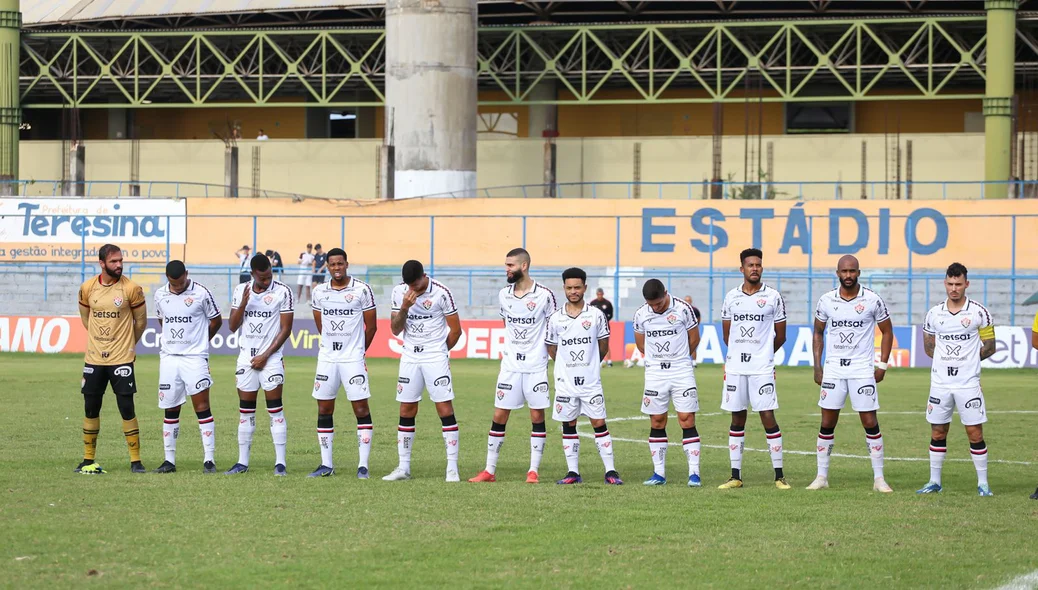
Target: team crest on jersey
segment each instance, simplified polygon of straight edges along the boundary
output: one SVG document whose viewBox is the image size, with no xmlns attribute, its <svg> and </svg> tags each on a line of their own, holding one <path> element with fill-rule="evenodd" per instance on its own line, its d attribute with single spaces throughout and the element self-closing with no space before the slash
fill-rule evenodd
<svg viewBox="0 0 1038 590">
<path fill-rule="evenodd" d="M 965 328 L 969 327 L 971 323 L 971 319 L 968 317 L 963 317 L 960 321 L 961 325 Z"/>
<path fill-rule="evenodd" d="M 431 308 L 433 303 L 431 299 L 427 299 L 422 302 L 422 306 L 427 310 Z"/>
<path fill-rule="evenodd" d="M 184 302 L 185 306 L 189 307 L 194 303 L 194 299 L 190 297 L 184 298 Z"/>
<path fill-rule="evenodd" d="M 527 303 L 527 308 L 531 311 L 535 310 L 536 306 L 536 302 L 532 300 Z"/>
<path fill-rule="evenodd" d="M 859 303 L 854 308 L 856 312 L 860 314 L 865 310 L 865 306 L 864 305 Z"/>
<path fill-rule="evenodd" d="M 504 391 L 499 389 L 496 394 L 498 399 L 499 400 L 503 400 L 505 393 Z"/>
<path fill-rule="evenodd" d="M 121 297 L 117 296 L 113 298 L 113 304 L 117 307 L 121 307 L 123 300 Z"/>
<path fill-rule="evenodd" d="M 582 326 L 585 330 L 589 330 L 591 326 L 591 322 L 589 320 L 585 320 L 582 322 Z"/>
<path fill-rule="evenodd" d="M 666 321 L 672 325 L 678 322 L 678 318 L 675 314 L 671 314 L 666 317 Z"/>
<path fill-rule="evenodd" d="M 767 302 L 765 298 L 761 298 L 757 300 L 757 304 L 759 308 L 764 308 Z"/>
<path fill-rule="evenodd" d="M 263 302 L 268 305 L 270 305 L 271 304 L 273 300 L 273 296 L 272 295 L 268 295 L 263 298 Z"/>
<path fill-rule="evenodd" d="M 351 293 L 347 293 L 344 298 L 347 303 L 349 303 L 353 301 L 354 297 L 355 296 Z"/>
</svg>

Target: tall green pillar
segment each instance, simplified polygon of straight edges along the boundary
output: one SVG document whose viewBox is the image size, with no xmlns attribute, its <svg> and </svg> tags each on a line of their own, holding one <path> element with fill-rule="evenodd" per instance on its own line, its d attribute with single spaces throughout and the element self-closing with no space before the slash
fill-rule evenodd
<svg viewBox="0 0 1038 590">
<path fill-rule="evenodd" d="M 985 7 L 987 12 L 986 29 L 986 85 L 983 109 L 985 124 L 985 180 L 989 182 L 1004 182 L 1010 180 L 1011 173 L 1012 115 L 1012 100 L 1014 93 L 1015 45 L 1017 0 L 986 0 Z M 990 198 L 1007 198 L 1009 185 L 988 185 L 984 194 Z"/>
<path fill-rule="evenodd" d="M 14 194 L 17 187 L 10 181 L 17 180 L 19 173 L 19 136 L 21 120 L 19 81 L 21 15 L 19 9 L 19 0 L 0 0 L 0 194 Z"/>
</svg>

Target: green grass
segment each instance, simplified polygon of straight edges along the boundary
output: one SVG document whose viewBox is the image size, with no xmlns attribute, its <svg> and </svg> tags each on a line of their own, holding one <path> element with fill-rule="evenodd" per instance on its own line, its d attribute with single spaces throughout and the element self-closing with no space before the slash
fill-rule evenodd
<svg viewBox="0 0 1038 590">
<path fill-rule="evenodd" d="M 646 420 L 616 421 L 609 427 L 616 442 L 617 466 L 627 485 L 608 488 L 593 444 L 582 445 L 583 486 L 522 484 L 529 460 L 527 411 L 513 413 L 495 484 L 445 484 L 443 446 L 435 411 L 426 400 L 419 413 L 412 482 L 387 483 L 379 479 L 396 465 L 395 361 L 370 360 L 376 442 L 371 455 L 372 481 L 355 481 L 355 423 L 346 403 L 337 415 L 336 477 L 314 480 L 304 476 L 321 462 L 315 435 L 316 404 L 310 396 L 315 362 L 311 359 L 287 359 L 285 405 L 289 426 L 289 478 L 272 477 L 273 450 L 264 420 L 257 427 L 251 473 L 236 477 L 201 475 L 201 446 L 190 410 L 184 412 L 176 475 L 131 475 L 113 397 L 107 394 L 97 455 L 110 474 L 90 477 L 71 473 L 81 456 L 80 357 L 0 354 L 0 460 L 1 584 L 13 587 L 83 585 L 381 587 L 715 587 L 991 587 L 1038 568 L 1038 502 L 1027 499 L 1038 479 L 1037 414 L 999 412 L 1037 409 L 1035 371 L 989 371 L 983 376 L 990 414 L 986 435 L 992 460 L 1024 461 L 1031 464 L 991 463 L 992 498 L 979 498 L 964 432 L 956 420 L 950 437 L 943 495 L 919 497 L 912 492 L 928 479 L 928 463 L 888 460 L 926 457 L 929 430 L 924 417 L 928 372 L 898 369 L 881 386 L 881 425 L 885 436 L 888 480 L 897 492 L 889 496 L 872 493 L 869 459 L 833 457 L 829 491 L 804 491 L 815 474 L 816 392 L 809 370 L 779 369 L 779 417 L 787 451 L 811 451 L 810 455 L 786 454 L 786 475 L 795 490 L 774 490 L 768 454 L 748 451 L 744 459 L 745 489 L 722 492 L 715 488 L 728 477 L 727 418 L 719 412 L 720 368 L 698 368 L 702 413 L 698 426 L 704 447 L 702 489 L 685 488 L 686 464 L 681 451 L 669 453 L 668 486 L 648 489 L 639 483 L 651 474 Z M 497 364 L 485 361 L 454 362 L 463 480 L 483 469 Z M 213 407 L 217 422 L 217 465 L 225 470 L 237 460 L 233 358 L 213 357 Z M 145 465 L 152 469 L 162 461 L 161 411 L 156 408 L 157 357 L 139 359 L 137 404 Z M 604 369 L 608 413 L 613 418 L 640 416 L 642 371 Z M 846 413 L 836 435 L 836 453 L 866 456 L 863 432 L 854 414 Z M 551 424 L 541 475 L 546 483 L 566 471 L 557 425 Z M 764 448 L 763 428 L 751 420 L 746 440 L 749 448 Z M 668 429 L 672 442 L 680 438 L 674 419 Z"/>
</svg>

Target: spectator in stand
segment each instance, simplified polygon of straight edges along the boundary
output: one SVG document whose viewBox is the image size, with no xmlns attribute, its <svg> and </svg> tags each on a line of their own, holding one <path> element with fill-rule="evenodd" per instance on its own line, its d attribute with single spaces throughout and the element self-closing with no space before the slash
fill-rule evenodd
<svg viewBox="0 0 1038 590">
<path fill-rule="evenodd" d="M 305 252 L 301 252 L 298 262 L 299 266 L 297 284 L 297 300 L 301 302 L 310 302 L 312 289 L 311 284 L 314 266 L 313 244 L 307 243 Z M 305 286 L 307 297 L 303 300 L 303 292 Z"/>
<path fill-rule="evenodd" d="M 319 284 L 325 282 L 325 274 L 327 270 L 327 254 L 322 250 L 322 245 L 319 243 L 315 245 L 315 250 L 312 281 L 314 287 Z"/>
<path fill-rule="evenodd" d="M 257 137 L 258 142 L 259 141 L 265 141 L 269 139 L 269 138 L 263 129 L 259 129 L 259 133 Z"/>
<path fill-rule="evenodd" d="M 264 253 L 271 262 L 271 266 L 277 276 L 278 280 L 283 282 L 283 277 L 282 277 L 284 268 L 280 253 L 274 250 L 268 249 Z"/>
<path fill-rule="evenodd" d="M 251 261 L 252 257 L 251 253 L 251 249 L 248 245 L 244 245 L 239 250 L 235 252 L 239 262 L 239 283 L 245 283 L 251 280 Z"/>
<path fill-rule="evenodd" d="M 613 304 L 604 297 L 604 291 L 601 287 L 596 290 L 596 298 L 589 303 L 590 306 L 597 308 L 606 316 L 607 321 L 612 321 L 613 317 Z M 607 352 L 606 358 L 603 362 L 604 366 L 612 367 L 612 360 Z"/>
</svg>

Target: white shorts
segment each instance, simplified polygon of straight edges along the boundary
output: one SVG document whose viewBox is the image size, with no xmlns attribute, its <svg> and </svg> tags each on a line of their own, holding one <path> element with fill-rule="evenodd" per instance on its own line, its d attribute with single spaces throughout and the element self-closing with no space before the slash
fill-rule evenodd
<svg viewBox="0 0 1038 590">
<path fill-rule="evenodd" d="M 199 356 L 160 355 L 158 395 L 158 407 L 164 409 L 179 407 L 185 403 L 188 395 L 193 396 L 211 387 L 212 381 L 207 357 Z"/>
<path fill-rule="evenodd" d="M 660 371 L 646 372 L 641 412 L 650 415 L 667 414 L 671 400 L 677 413 L 694 413 L 699 411 L 698 394 L 695 376 L 693 370 L 681 371 Z"/>
<path fill-rule="evenodd" d="M 282 355 L 270 357 L 263 369 L 256 371 L 250 364 L 239 359 L 236 372 L 236 388 L 241 391 L 248 392 L 257 392 L 261 387 L 265 391 L 271 391 L 284 383 L 284 365 Z"/>
<path fill-rule="evenodd" d="M 430 400 L 437 403 L 449 401 L 454 399 L 449 359 L 445 357 L 440 360 L 424 363 L 400 362 L 396 401 L 404 403 L 416 403 L 420 401 L 423 389 L 428 390 Z"/>
<path fill-rule="evenodd" d="M 725 373 L 721 409 L 727 412 L 741 412 L 751 408 L 755 412 L 769 411 L 778 409 L 777 396 L 775 385 L 775 374 L 739 375 Z"/>
<path fill-rule="evenodd" d="M 495 408 L 511 410 L 521 409 L 527 403 L 531 409 L 544 409 L 550 407 L 549 394 L 549 386 L 547 376 L 547 369 L 534 373 L 520 373 L 501 370 L 498 375 L 495 399 Z"/>
<path fill-rule="evenodd" d="M 561 422 L 571 422 L 575 420 L 582 414 L 591 419 L 605 419 L 606 415 L 604 395 L 601 387 L 585 389 L 578 393 L 574 393 L 564 386 L 560 387 L 557 381 L 553 416 L 553 420 Z"/>
<path fill-rule="evenodd" d="M 300 273 L 297 279 L 297 286 L 310 286 L 311 284 L 312 271 L 308 270 L 299 270 L 298 272 Z"/>
<path fill-rule="evenodd" d="M 347 399 L 352 402 L 371 398 L 366 367 L 366 362 L 336 362 L 318 361 L 313 392 L 312 396 L 319 400 L 335 400 L 341 385 L 345 390 Z"/>
<path fill-rule="evenodd" d="M 875 411 L 879 409 L 877 384 L 874 377 L 851 379 L 829 379 L 823 375 L 820 397 L 818 406 L 824 409 L 837 410 L 842 410 L 849 395 L 852 409 L 857 412 L 864 412 Z"/>
<path fill-rule="evenodd" d="M 966 389 L 947 389 L 931 387 L 928 400 L 927 411 L 927 421 L 931 424 L 950 424 L 954 408 L 958 410 L 960 422 L 965 426 L 979 425 L 987 422 L 985 402 L 980 386 Z"/>
</svg>

